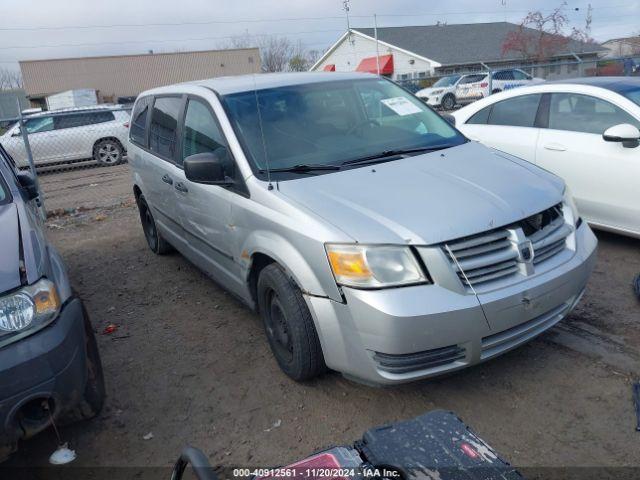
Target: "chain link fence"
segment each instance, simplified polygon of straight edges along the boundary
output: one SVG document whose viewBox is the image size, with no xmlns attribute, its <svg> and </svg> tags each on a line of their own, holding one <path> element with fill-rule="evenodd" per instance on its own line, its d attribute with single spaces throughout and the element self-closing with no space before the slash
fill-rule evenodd
<svg viewBox="0 0 640 480">
<path fill-rule="evenodd" d="M 40 192 L 40 205 L 44 218 L 88 216 L 130 202 L 130 189 L 126 150 L 131 108 L 125 105 L 96 105 L 92 106 L 28 113 L 24 112 L 13 118 L 0 118 L 0 143 L 18 171 L 30 172 Z"/>
<path fill-rule="evenodd" d="M 434 73 L 395 69 L 393 76 L 394 81 L 413 93 L 430 87 L 446 89 L 454 98 L 454 103 L 447 110 L 504 90 L 536 82 L 577 78 L 603 76 L 640 76 L 640 54 L 633 56 L 585 60 L 578 57 L 572 60 L 557 61 L 540 63 L 526 62 L 509 62 L 486 65 L 481 62 L 469 67 L 443 68 Z M 440 97 L 436 103 L 427 102 L 436 107 L 443 107 Z"/>
</svg>

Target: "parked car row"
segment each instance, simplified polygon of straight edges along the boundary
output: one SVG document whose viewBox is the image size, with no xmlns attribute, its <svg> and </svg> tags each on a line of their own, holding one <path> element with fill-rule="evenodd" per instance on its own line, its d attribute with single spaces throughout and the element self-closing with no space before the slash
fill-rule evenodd
<svg viewBox="0 0 640 480">
<path fill-rule="evenodd" d="M 92 159 L 104 166 L 121 164 L 125 156 L 130 114 L 128 110 L 119 107 L 100 105 L 101 106 L 80 107 L 35 113 L 26 116 L 25 123 L 34 164 L 38 166 Z M 0 142 L 20 167 L 28 166 L 25 145 L 20 128 L 17 123 L 0 136 Z"/>
<path fill-rule="evenodd" d="M 501 91 L 531 84 L 543 82 L 543 79 L 535 78 L 520 69 L 505 69 L 497 71 L 463 75 L 449 75 L 441 78 L 431 87 L 420 90 L 415 94 L 432 107 L 451 110 L 457 105 L 465 105 Z"/>
</svg>

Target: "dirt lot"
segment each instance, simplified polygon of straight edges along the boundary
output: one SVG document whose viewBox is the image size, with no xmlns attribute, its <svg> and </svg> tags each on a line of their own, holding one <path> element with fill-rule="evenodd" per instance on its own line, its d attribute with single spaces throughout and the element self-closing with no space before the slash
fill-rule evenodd
<svg viewBox="0 0 640 480">
<path fill-rule="evenodd" d="M 631 382 L 640 376 L 640 302 L 632 295 L 631 280 L 640 270 L 640 241 L 598 232 L 600 250 L 598 263 L 583 301 L 570 318 L 526 346 L 490 362 L 446 378 L 391 388 L 360 386 L 333 373 L 307 384 L 295 384 L 281 373 L 271 355 L 258 317 L 223 291 L 178 254 L 158 258 L 147 249 L 130 193 L 128 166 L 86 169 L 41 177 L 49 209 L 68 209 L 64 216 L 50 219 L 48 233 L 66 260 L 74 284 L 91 313 L 103 359 L 109 398 L 103 413 L 94 420 L 60 429 L 78 453 L 77 466 L 169 466 L 186 442 L 202 448 L 213 463 L 240 466 L 270 466 L 292 461 L 323 446 L 352 442 L 371 426 L 408 418 L 438 407 L 453 410 L 514 464 L 521 467 L 640 466 L 640 451 L 631 396 Z M 8 465 L 45 464 L 56 443 L 51 430 L 27 442 Z M 100 334 L 109 322 L 120 326 L 113 335 Z M 142 437 L 152 431 L 153 438 L 145 441 Z"/>
</svg>

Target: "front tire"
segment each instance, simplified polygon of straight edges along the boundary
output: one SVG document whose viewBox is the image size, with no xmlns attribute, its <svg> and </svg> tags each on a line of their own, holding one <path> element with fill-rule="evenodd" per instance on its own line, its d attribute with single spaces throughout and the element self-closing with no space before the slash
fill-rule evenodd
<svg viewBox="0 0 640 480">
<path fill-rule="evenodd" d="M 321 346 L 312 317 L 300 290 L 296 284 L 286 274 L 278 264 L 272 263 L 262 270 L 258 279 L 257 286 L 258 303 L 268 340 L 272 351 L 281 369 L 291 378 L 296 381 L 304 381 L 322 374 L 326 369 Z"/>
<path fill-rule="evenodd" d="M 441 105 L 444 110 L 453 110 L 456 104 L 456 101 L 454 96 L 450 94 L 447 94 L 442 100 Z"/>
<path fill-rule="evenodd" d="M 137 199 L 137 201 L 141 222 L 147 243 L 150 249 L 157 255 L 163 255 L 172 251 L 172 247 L 162 236 L 158 230 L 150 209 L 145 198 L 141 193 Z"/>
<path fill-rule="evenodd" d="M 84 391 L 78 405 L 70 411 L 65 413 L 61 420 L 61 424 L 66 424 L 88 419 L 95 417 L 100 413 L 104 405 L 106 393 L 103 370 L 96 339 L 86 311 L 83 305 L 86 353 L 87 371 L 87 378 Z"/>
<path fill-rule="evenodd" d="M 94 148 L 94 158 L 100 165 L 107 166 L 112 166 L 120 164 L 123 160 L 124 150 L 121 144 L 116 139 L 104 139 L 97 143 Z"/>
</svg>

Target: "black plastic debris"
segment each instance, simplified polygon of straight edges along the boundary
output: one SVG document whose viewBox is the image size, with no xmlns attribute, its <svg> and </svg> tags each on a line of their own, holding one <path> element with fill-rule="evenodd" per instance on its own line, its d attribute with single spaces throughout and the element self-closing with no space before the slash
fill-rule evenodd
<svg viewBox="0 0 640 480">
<path fill-rule="evenodd" d="M 635 278 L 633 282 L 633 287 L 636 295 L 640 300 L 640 274 L 638 274 Z"/>
<path fill-rule="evenodd" d="M 633 389 L 633 398 L 635 407 L 637 424 L 636 425 L 636 431 L 640 431 L 640 383 L 634 383 L 632 387 Z"/>
</svg>

